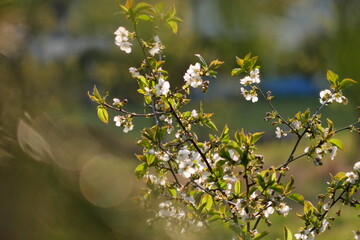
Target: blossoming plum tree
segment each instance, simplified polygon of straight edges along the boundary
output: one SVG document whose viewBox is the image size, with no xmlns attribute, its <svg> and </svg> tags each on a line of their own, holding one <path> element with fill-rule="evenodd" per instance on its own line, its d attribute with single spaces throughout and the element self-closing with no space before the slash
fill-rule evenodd
<svg viewBox="0 0 360 240">
<path fill-rule="evenodd" d="M 264 222 L 271 227 L 270 216 L 275 213 L 286 217 L 292 209 L 287 199 L 303 206 L 303 213 L 298 214 L 304 224 L 294 235 L 295 239 L 313 239 L 330 227 L 330 221 L 335 217 L 329 215 L 329 210 L 340 203 L 356 208 L 360 207 L 358 192 L 360 188 L 360 162 L 356 162 L 352 172 L 339 172 L 329 180 L 327 190 L 318 196 L 318 202 L 314 204 L 307 200 L 300 194 L 294 192 L 294 177 L 284 179 L 291 172 L 290 167 L 292 162 L 306 158 L 311 159 L 316 166 L 323 164 L 323 158 L 329 154 L 333 160 L 338 150 L 343 148 L 343 143 L 335 137 L 338 132 L 346 130 L 360 134 L 359 119 L 352 124 L 341 128 L 335 128 L 334 123 L 329 119 L 324 122 L 320 113 L 323 108 L 334 103 L 347 104 L 348 100 L 343 94 L 341 90 L 357 82 L 349 78 L 341 79 L 331 70 L 326 73 L 331 88 L 320 92 L 320 105 L 313 114 L 308 109 L 289 118 L 282 117 L 273 104 L 271 91 L 266 93 L 261 89 L 260 66 L 256 65 L 258 57 L 247 54 L 244 58 L 236 57 L 237 68 L 232 70 L 231 76 L 243 75 L 240 81 L 241 87 L 239 92 L 248 101 L 256 103 L 261 96 L 268 103 L 270 111 L 266 113 L 265 121 L 272 121 L 277 139 L 294 134 L 296 141 L 288 157 L 281 165 L 264 168 L 264 157 L 256 153 L 256 144 L 264 132 L 247 133 L 243 130 L 236 131 L 232 138 L 226 125 L 218 135 L 210 134 L 208 140 L 201 141 L 192 129 L 195 125 L 207 127 L 218 132 L 216 125 L 211 120 L 212 113 L 206 113 L 202 107 L 188 111 L 182 109 L 190 100 L 191 88 L 201 88 L 205 94 L 209 86 L 209 77 L 217 77 L 217 69 L 224 63 L 216 59 L 209 63 L 201 56 L 197 54 L 199 61 L 191 64 L 183 77 L 184 83 L 181 88 L 171 88 L 169 75 L 165 68 L 164 53 L 165 47 L 157 34 L 149 41 L 142 39 L 137 27 L 140 21 L 147 21 L 155 24 L 164 23 L 176 34 L 180 20 L 177 16 L 174 7 L 166 8 L 164 3 L 153 5 L 142 2 L 136 4 L 131 0 L 127 0 L 124 5 L 120 4 L 121 13 L 133 24 L 133 33 L 121 26 L 115 32 L 115 43 L 123 52 L 130 54 L 136 40 L 144 58 L 139 67 L 129 67 L 130 76 L 139 84 L 138 92 L 143 96 L 147 113 L 136 113 L 125 110 L 127 101 L 114 98 L 112 104 L 107 101 L 108 95 L 102 96 L 95 86 L 89 98 L 98 104 L 97 113 L 101 121 L 109 123 L 108 109 L 119 113 L 113 117 L 116 127 L 122 127 L 125 134 L 133 129 L 133 119 L 139 117 L 155 119 L 154 126 L 141 130 L 141 139 L 136 143 L 143 148 L 143 153 L 136 156 L 141 162 L 135 170 L 136 177 L 146 182 L 146 188 L 139 198 L 139 202 L 146 208 L 157 209 L 157 213 L 147 222 L 151 223 L 158 219 L 167 219 L 169 228 L 183 231 L 188 228 L 192 229 L 211 228 L 211 222 L 220 221 L 233 231 L 236 239 L 261 239 L 268 234 L 268 229 L 259 229 L 259 223 Z M 308 145 L 300 155 L 295 155 L 300 142 L 307 140 Z M 293 236 L 290 230 L 284 225 L 284 240 L 290 240 Z M 354 238 L 358 239 L 360 231 L 354 231 Z"/>
</svg>

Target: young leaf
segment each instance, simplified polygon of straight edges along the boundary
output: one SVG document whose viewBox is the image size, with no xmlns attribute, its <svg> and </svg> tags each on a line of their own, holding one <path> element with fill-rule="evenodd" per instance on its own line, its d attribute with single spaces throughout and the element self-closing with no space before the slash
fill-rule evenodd
<svg viewBox="0 0 360 240">
<path fill-rule="evenodd" d="M 213 200 L 211 195 L 206 194 L 205 196 L 204 194 L 201 200 L 201 203 L 199 204 L 205 204 L 205 207 L 204 208 L 209 211 L 211 208 L 213 204 Z"/>
<path fill-rule="evenodd" d="M 312 204 L 312 203 L 308 201 L 304 201 L 304 213 L 305 215 L 309 213 L 311 213 L 316 210 Z"/>
<path fill-rule="evenodd" d="M 177 34 L 178 30 L 178 25 L 176 21 L 175 21 L 169 20 L 171 21 L 167 21 L 167 23 L 169 27 L 174 34 Z"/>
<path fill-rule="evenodd" d="M 284 227 L 284 240 L 292 240 L 292 234 L 290 230 L 291 229 L 288 229 L 285 225 Z"/>
<path fill-rule="evenodd" d="M 332 145 L 337 147 L 342 150 L 344 150 L 344 147 L 342 142 L 338 139 L 329 139 L 328 142 L 332 144 Z"/>
<path fill-rule="evenodd" d="M 328 70 L 327 73 L 327 79 L 330 83 L 331 85 L 336 87 L 338 84 L 338 75 L 333 72 L 334 71 Z"/>
<path fill-rule="evenodd" d="M 251 143 L 252 144 L 253 144 L 259 140 L 264 133 L 265 132 L 257 132 L 251 135 L 251 141 L 250 139 Z"/>
<path fill-rule="evenodd" d="M 137 166 L 135 170 L 135 174 L 138 179 L 140 179 L 144 176 L 147 171 L 148 167 L 146 163 L 141 163 L 141 164 Z"/>
<path fill-rule="evenodd" d="M 340 83 L 339 87 L 340 89 L 344 89 L 346 87 L 357 83 L 358 82 L 354 80 L 349 78 L 347 78 L 343 79 Z"/>
<path fill-rule="evenodd" d="M 255 235 L 256 236 L 252 239 L 256 240 L 259 240 L 263 238 L 269 234 L 269 232 L 265 231 L 266 232 L 261 232 Z"/>
<path fill-rule="evenodd" d="M 105 107 L 103 106 L 98 106 L 97 109 L 97 113 L 100 120 L 105 123 L 108 124 L 108 113 Z"/>
<path fill-rule="evenodd" d="M 153 18 L 145 14 L 142 14 L 138 16 L 137 17 L 136 19 L 138 20 L 141 20 L 150 22 L 153 21 Z"/>
<path fill-rule="evenodd" d="M 240 194 L 241 190 L 241 181 L 237 181 L 235 184 L 234 189 L 235 194 Z"/>
<path fill-rule="evenodd" d="M 127 0 L 125 4 L 125 6 L 127 9 L 131 9 L 133 6 L 133 0 Z"/>
<path fill-rule="evenodd" d="M 235 76 L 243 72 L 244 71 L 243 68 L 234 68 L 231 72 L 231 76 Z"/>
<path fill-rule="evenodd" d="M 291 193 L 293 194 L 289 194 L 288 197 L 289 198 L 293 200 L 298 202 L 299 204 L 303 205 L 304 203 L 304 197 L 302 195 L 295 193 Z"/>
</svg>

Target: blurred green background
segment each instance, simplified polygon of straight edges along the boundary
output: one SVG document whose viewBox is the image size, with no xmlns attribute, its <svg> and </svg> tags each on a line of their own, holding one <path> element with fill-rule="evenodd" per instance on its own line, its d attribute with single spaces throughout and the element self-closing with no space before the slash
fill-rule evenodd
<svg viewBox="0 0 360 240">
<path fill-rule="evenodd" d="M 230 239 L 232 234 L 216 225 L 214 232 L 189 233 L 182 236 L 169 232 L 160 223 L 151 228 L 146 225 L 148 215 L 131 199 L 138 194 L 143 185 L 134 178 L 133 171 L 138 163 L 133 154 L 142 151 L 134 144 L 140 129 L 151 124 L 145 120 L 136 120 L 134 131 L 126 135 L 112 124 L 104 125 L 97 119 L 95 105 L 87 98 L 87 92 L 95 83 L 102 92 L 110 90 L 110 97 L 127 98 L 131 109 L 142 111 L 141 96 L 136 93 L 136 84 L 128 72 L 128 67 L 140 65 L 141 56 L 138 48 L 129 55 L 122 52 L 113 44 L 114 32 L 119 25 L 128 25 L 121 16 L 113 14 L 119 10 L 117 1 L 86 0 L 0 0 L 0 239 L 54 240 L 71 239 L 103 240 L 124 239 Z M 225 61 L 225 66 L 220 70 L 218 79 L 211 80 L 208 94 L 204 96 L 195 90 L 192 108 L 202 101 L 207 112 L 215 112 L 213 120 L 221 129 L 227 122 L 233 130 L 243 128 L 247 131 L 268 131 L 259 147 L 259 153 L 264 154 L 267 165 L 275 165 L 287 159 L 293 139 L 275 140 L 273 127 L 263 121 L 267 107 L 263 100 L 256 104 L 247 103 L 240 94 L 239 78 L 230 78 L 230 70 L 235 67 L 235 56 L 243 56 L 249 52 L 260 57 L 262 85 L 276 95 L 274 102 L 283 115 L 291 117 L 298 111 L 310 107 L 313 111 L 318 105 L 318 91 L 328 87 L 324 77 L 328 68 L 342 76 L 360 80 L 360 0 L 253 0 L 181 0 L 168 2 L 176 5 L 179 16 L 184 20 L 176 37 L 165 28 L 159 28 L 158 33 L 166 47 L 166 68 L 170 73 L 171 86 L 181 85 L 184 73 L 190 64 L 196 62 L 195 52 L 208 60 L 217 59 Z M 324 166 L 316 167 L 304 159 L 293 164 L 297 191 L 312 199 L 324 189 L 329 172 L 349 171 L 354 163 L 360 160 L 359 136 L 343 134 L 339 137 L 345 144 L 345 151 L 340 153 L 335 161 L 325 160 Z M 360 102 L 360 84 L 344 93 L 351 101 L 346 107 L 334 105 L 327 108 L 322 115 L 332 118 L 339 128 L 355 121 L 360 114 L 354 109 Z M 342 207 L 342 218 L 335 221 L 333 228 L 318 239 L 352 239 L 352 231 L 360 226 L 360 221 L 350 209 Z M 284 222 L 294 233 L 299 225 L 295 207 L 286 219 L 273 216 L 274 232 L 270 239 L 280 238 Z M 153 34 L 145 23 L 142 27 L 145 37 L 150 38 Z M 202 131 L 204 137 L 209 131 Z"/>
</svg>

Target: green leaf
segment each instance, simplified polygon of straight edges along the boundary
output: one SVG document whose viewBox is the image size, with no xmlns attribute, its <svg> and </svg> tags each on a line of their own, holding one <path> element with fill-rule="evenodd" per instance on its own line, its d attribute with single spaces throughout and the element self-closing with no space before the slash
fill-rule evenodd
<svg viewBox="0 0 360 240">
<path fill-rule="evenodd" d="M 119 4 L 119 7 L 123 10 L 125 14 L 128 14 L 128 10 L 129 11 L 127 7 L 123 5 Z"/>
<path fill-rule="evenodd" d="M 240 180 L 236 182 L 234 188 L 235 195 L 236 194 L 240 194 L 241 190 L 241 181 Z"/>
<path fill-rule="evenodd" d="M 330 139 L 329 138 L 328 143 L 332 144 L 332 145 L 337 147 L 342 150 L 344 150 L 344 147 L 342 142 L 338 139 L 332 139 L 334 138 Z"/>
<path fill-rule="evenodd" d="M 295 193 L 291 193 L 293 194 L 289 194 L 287 197 L 293 200 L 298 202 L 299 204 L 303 205 L 304 203 L 304 197 L 302 195 Z"/>
<path fill-rule="evenodd" d="M 250 139 L 251 144 L 253 144 L 259 140 L 262 136 L 264 133 L 265 132 L 257 132 L 251 135 L 251 141 Z"/>
<path fill-rule="evenodd" d="M 98 106 L 97 108 L 97 112 L 99 119 L 103 122 L 107 124 L 108 122 L 108 113 L 105 107 L 103 106 Z"/>
<path fill-rule="evenodd" d="M 200 203 L 201 205 L 204 204 L 205 204 L 204 210 L 205 208 L 207 211 L 211 210 L 211 208 L 213 204 L 213 200 L 211 195 L 206 194 L 204 195 L 203 196 Z"/>
<path fill-rule="evenodd" d="M 358 82 L 354 80 L 349 78 L 347 78 L 343 79 L 340 83 L 339 87 L 341 88 L 339 89 L 344 89 L 346 87 L 357 83 Z"/>
<path fill-rule="evenodd" d="M 336 179 L 340 181 L 342 179 L 346 177 L 346 173 L 344 172 L 341 172 L 337 173 L 334 177 L 334 179 Z"/>
<path fill-rule="evenodd" d="M 231 72 L 231 76 L 235 76 L 243 72 L 245 70 L 242 68 L 234 68 Z"/>
<path fill-rule="evenodd" d="M 236 62 L 239 66 L 243 68 L 244 66 L 244 59 L 242 59 L 236 56 Z"/>
<path fill-rule="evenodd" d="M 205 125 L 211 129 L 216 130 L 214 131 L 218 131 L 218 130 L 215 124 L 209 119 L 207 119 L 204 123 Z"/>
<path fill-rule="evenodd" d="M 140 179 L 146 174 L 148 167 L 149 166 L 145 163 L 142 163 L 136 167 L 135 172 L 135 176 L 139 179 Z"/>
<path fill-rule="evenodd" d="M 135 13 L 139 13 L 145 10 L 152 8 L 153 7 L 149 4 L 144 2 L 142 2 L 138 3 L 135 7 Z"/>
<path fill-rule="evenodd" d="M 220 66 L 224 64 L 224 63 L 223 61 L 219 61 L 218 59 L 214 60 L 210 63 L 209 69 L 216 69 L 220 67 Z"/>
<path fill-rule="evenodd" d="M 327 79 L 330 83 L 333 86 L 337 86 L 338 84 L 338 75 L 333 72 L 334 71 L 328 70 L 327 73 Z"/>
<path fill-rule="evenodd" d="M 306 216 L 309 212 L 310 214 L 315 210 L 316 210 L 312 204 L 312 203 L 308 201 L 304 201 L 304 213 Z"/>
<path fill-rule="evenodd" d="M 170 20 L 172 21 L 167 21 L 167 23 L 169 27 L 175 35 L 176 33 L 177 35 L 178 29 L 178 25 L 176 21 L 174 21 Z"/>
<path fill-rule="evenodd" d="M 261 189 L 265 189 L 266 185 L 264 178 L 260 175 L 262 174 L 258 174 L 257 177 L 259 185 L 263 188 Z"/>
<path fill-rule="evenodd" d="M 147 154 L 146 157 L 147 164 L 150 166 L 153 162 L 154 164 L 155 159 L 156 159 L 155 155 L 151 154 Z"/>
<path fill-rule="evenodd" d="M 101 100 L 102 99 L 101 95 L 100 95 L 98 90 L 95 84 L 93 90 L 93 94 L 97 99 Z"/>
<path fill-rule="evenodd" d="M 290 230 L 291 229 L 288 229 L 285 225 L 284 227 L 284 240 L 292 240 L 292 234 Z"/>
<path fill-rule="evenodd" d="M 125 4 L 125 6 L 127 9 L 131 9 L 133 6 L 133 0 L 127 0 Z"/>
<path fill-rule="evenodd" d="M 253 239 L 255 240 L 259 240 L 268 235 L 270 233 L 266 231 L 263 232 L 259 233 L 256 235 L 255 236 Z"/>
<path fill-rule="evenodd" d="M 167 189 L 169 193 L 172 197 L 176 198 L 177 194 L 177 193 L 176 189 L 172 188 L 169 188 Z"/>
<path fill-rule="evenodd" d="M 139 20 L 148 21 L 149 22 L 153 21 L 153 18 L 145 14 L 140 14 L 142 15 L 138 15 L 136 19 Z"/>
</svg>

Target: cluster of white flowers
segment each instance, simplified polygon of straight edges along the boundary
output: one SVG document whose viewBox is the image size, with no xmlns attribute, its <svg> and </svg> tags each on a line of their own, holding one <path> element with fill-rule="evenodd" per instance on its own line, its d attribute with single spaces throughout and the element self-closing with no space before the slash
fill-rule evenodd
<svg viewBox="0 0 360 240">
<path fill-rule="evenodd" d="M 194 88 L 196 88 L 202 85 L 203 81 L 200 75 L 201 75 L 201 67 L 200 63 L 197 62 L 195 65 L 190 64 L 189 68 L 185 74 L 183 78 L 187 84 Z"/>
<path fill-rule="evenodd" d="M 330 157 L 331 160 L 334 160 L 337 153 L 338 147 L 334 146 L 328 147 L 324 144 L 323 145 L 316 147 L 313 151 L 310 147 L 306 147 L 304 151 L 304 152 L 308 154 L 309 157 L 314 156 L 314 158 L 318 159 L 319 160 L 323 159 L 326 155 L 330 153 L 331 154 Z"/>
<path fill-rule="evenodd" d="M 116 126 L 118 127 L 122 126 L 124 127 L 123 132 L 126 133 L 132 130 L 133 130 L 134 125 L 133 125 L 132 121 L 124 116 L 118 115 L 114 117 L 114 121 Z M 114 101 L 115 103 L 115 100 Z"/>
<path fill-rule="evenodd" d="M 260 78 L 259 71 L 258 67 L 250 72 L 250 75 L 240 79 L 240 83 L 245 86 L 251 85 L 254 84 L 259 84 L 260 82 Z M 244 87 L 240 87 L 241 93 L 247 101 L 251 101 L 254 103 L 258 101 L 258 96 L 256 92 L 256 88 L 254 87 L 250 90 L 245 89 Z"/>
<path fill-rule="evenodd" d="M 144 177 L 150 181 L 151 183 L 163 186 L 166 186 L 167 180 L 165 176 L 158 176 L 151 174 L 146 174 Z"/>
<path fill-rule="evenodd" d="M 206 167 L 201 160 L 201 155 L 196 151 L 190 151 L 186 149 L 183 149 L 178 152 L 177 159 L 176 159 L 179 165 L 179 168 L 178 173 L 182 176 L 186 178 L 190 178 L 195 173 L 203 171 Z"/>
<path fill-rule="evenodd" d="M 162 151 L 155 151 L 154 149 L 150 149 L 147 153 L 148 154 L 156 156 L 156 157 L 162 161 L 166 161 L 165 162 L 169 161 L 170 157 L 169 156 L 166 152 Z"/>
<path fill-rule="evenodd" d="M 359 180 L 360 170 L 360 161 L 355 163 L 353 169 L 355 170 L 351 172 L 347 172 L 346 175 L 347 178 L 346 181 L 352 184 L 354 184 Z"/>
<path fill-rule="evenodd" d="M 162 46 L 160 39 L 158 35 L 157 35 L 155 36 L 154 37 L 154 43 L 153 47 L 149 50 L 149 52 L 151 56 L 155 56 L 155 55 L 160 53 Z"/>
<path fill-rule="evenodd" d="M 170 219 L 183 220 L 185 217 L 185 213 L 182 209 L 174 207 L 172 204 L 172 202 L 168 200 L 169 201 L 161 202 L 159 205 L 160 210 L 159 211 L 157 215 L 159 217 Z"/>
<path fill-rule="evenodd" d="M 132 44 L 129 41 L 129 31 L 124 28 L 125 27 L 120 26 L 114 33 L 116 35 L 115 40 L 115 44 L 119 46 L 121 50 L 127 53 L 129 53 L 133 50 L 131 48 Z"/>
<path fill-rule="evenodd" d="M 241 87 L 241 89 L 240 87 L 241 93 L 247 101 L 252 101 L 254 103 L 258 101 L 258 96 L 256 92 L 257 91 L 253 89 L 249 90 L 244 89 L 246 88 Z"/>
<path fill-rule="evenodd" d="M 307 229 L 303 229 L 305 230 L 302 230 L 298 233 L 294 235 L 297 240 L 311 240 L 315 239 L 315 236 L 313 232 L 309 232 L 311 231 Z"/>
<path fill-rule="evenodd" d="M 333 93 L 331 90 L 327 89 L 326 89 L 320 92 L 320 103 L 322 104 L 326 104 L 326 105 L 331 103 L 335 101 L 339 103 L 347 104 L 348 103 L 348 99 L 344 96 L 340 93 L 342 92 L 337 92 Z"/>
<path fill-rule="evenodd" d="M 253 84 L 258 84 L 260 83 L 260 79 L 259 70 L 258 68 L 255 69 L 250 72 L 250 75 L 245 77 L 240 80 L 240 83 L 245 86 Z"/>
<path fill-rule="evenodd" d="M 156 94 L 159 95 L 167 95 L 170 90 L 170 85 L 168 81 L 165 81 L 161 76 L 158 81 L 158 84 L 155 86 L 156 90 Z"/>
</svg>

